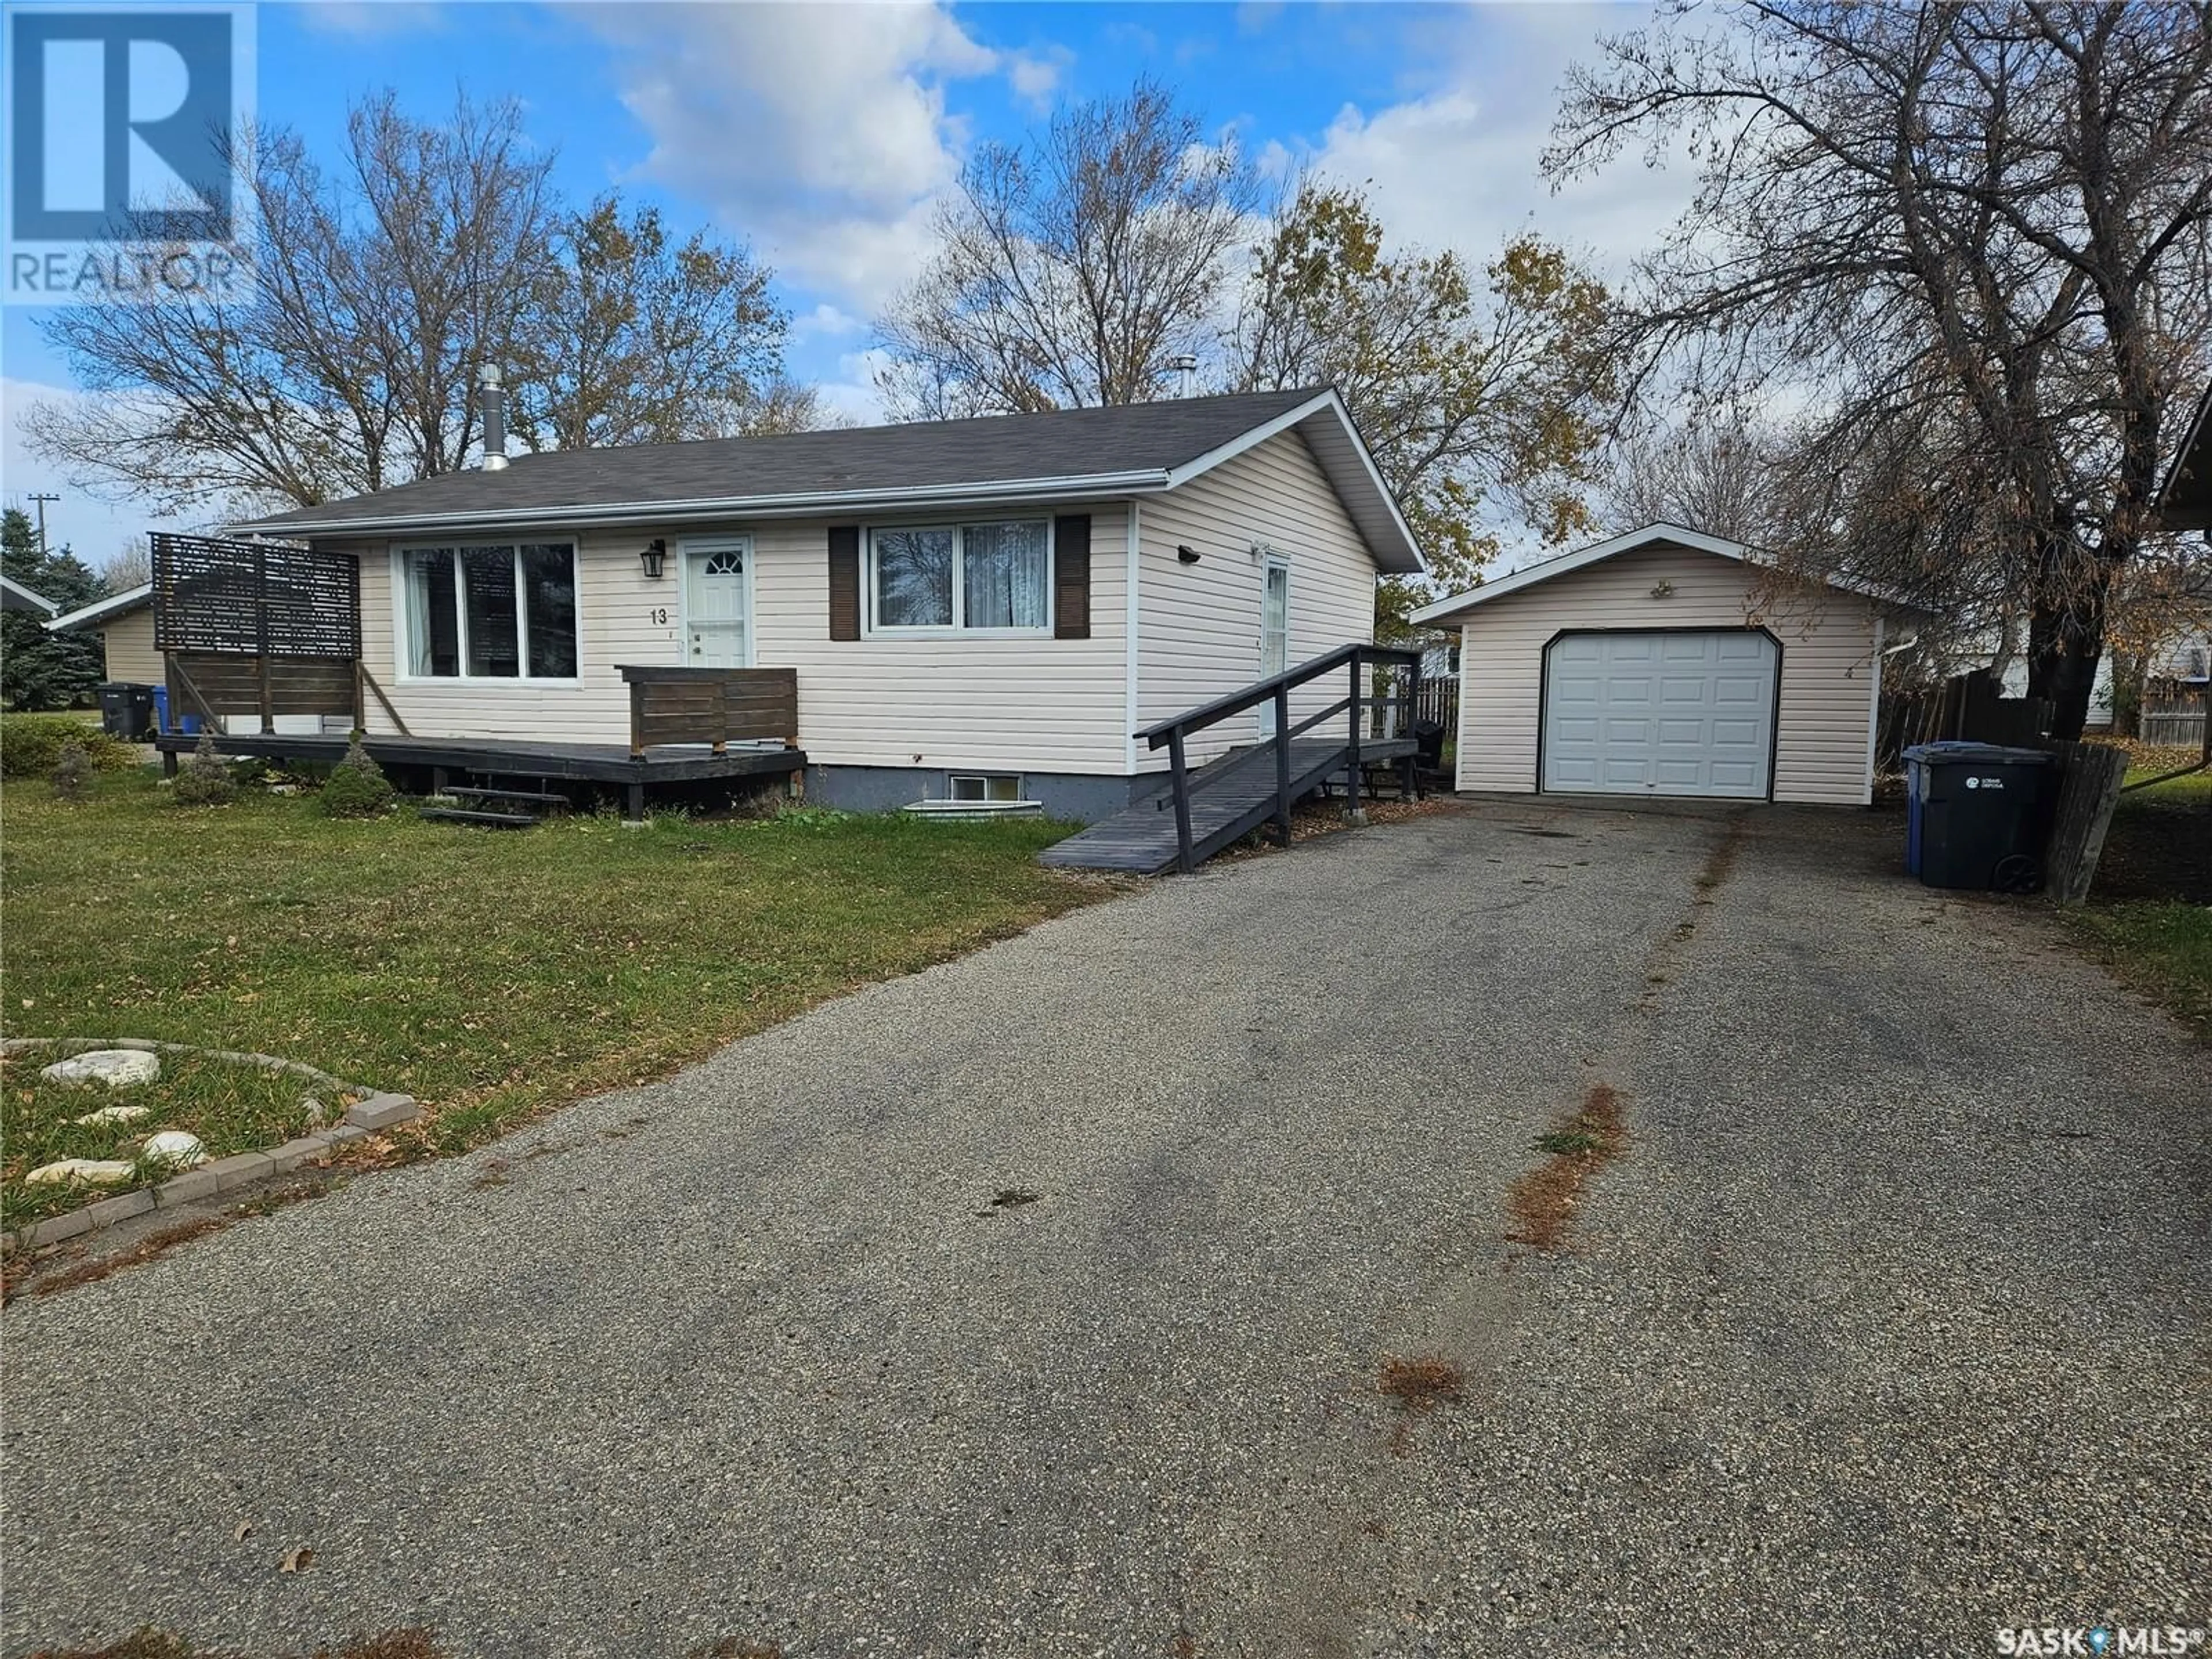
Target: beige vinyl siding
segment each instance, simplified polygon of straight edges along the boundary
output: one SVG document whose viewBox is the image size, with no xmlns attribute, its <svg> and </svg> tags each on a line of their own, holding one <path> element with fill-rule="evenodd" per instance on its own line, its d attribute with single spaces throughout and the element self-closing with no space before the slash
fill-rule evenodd
<svg viewBox="0 0 2212 1659">
<path fill-rule="evenodd" d="M 1290 567 L 1288 665 L 1292 666 L 1346 643 L 1372 640 L 1376 568 L 1371 555 L 1302 435 L 1293 429 L 1278 434 L 1166 496 L 1145 501 L 1140 513 L 1141 568 L 1138 681 L 1139 726 L 1151 725 L 1249 684 L 1260 672 L 1263 561 L 1251 552 L 1257 543 L 1284 556 Z M 1189 753 L 1194 763 L 1256 737 L 1257 716 L 1237 715 L 1194 738 Z M 1349 681 L 1333 678 L 1303 687 L 1294 696 L 1294 720 L 1346 696 Z M 1139 770 L 1167 766 L 1165 753 L 1139 750 Z M 1176 545 L 1188 544 L 1201 555 L 1194 566 L 1179 562 Z"/>
<path fill-rule="evenodd" d="M 104 678 L 108 681 L 157 685 L 165 683 L 166 664 L 156 647 L 153 612 L 149 604 L 115 619 L 100 631 L 105 659 Z"/>
<path fill-rule="evenodd" d="M 629 694 L 617 671 L 620 665 L 683 664 L 683 542 L 737 535 L 750 537 L 755 665 L 797 668 L 800 742 L 814 764 L 1099 774 L 1125 770 L 1125 507 L 1109 502 L 999 514 L 1025 518 L 1088 512 L 1091 518 L 1091 636 L 1087 640 L 971 635 L 830 641 L 828 630 L 827 531 L 830 524 L 943 521 L 942 513 L 590 532 L 579 538 L 579 673 L 575 683 L 415 679 L 403 674 L 395 634 L 392 545 L 382 542 L 343 547 L 361 556 L 364 660 L 414 735 L 556 738 L 576 742 L 627 743 Z M 657 535 L 669 544 L 665 575 L 655 581 L 643 576 L 639 550 Z M 373 732 L 394 728 L 372 695 L 368 718 Z M 532 539 L 563 539 L 541 531 Z"/>
<path fill-rule="evenodd" d="M 1528 793 L 1536 790 L 1543 652 L 1561 630 L 1765 627 L 1780 641 L 1781 660 L 1773 782 L 1774 799 L 1802 803 L 1863 804 L 1869 799 L 1868 763 L 1877 612 L 1867 600 L 1834 589 L 1814 590 L 1723 556 L 1678 548 L 1641 549 L 1515 592 L 1474 610 L 1463 622 L 1456 787 L 1462 790 Z M 1651 592 L 1663 582 L 1672 586 L 1664 598 Z"/>
</svg>

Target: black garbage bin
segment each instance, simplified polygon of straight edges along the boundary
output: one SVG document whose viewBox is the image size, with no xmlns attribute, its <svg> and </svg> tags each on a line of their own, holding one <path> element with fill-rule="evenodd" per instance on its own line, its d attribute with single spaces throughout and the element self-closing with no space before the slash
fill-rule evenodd
<svg viewBox="0 0 2212 1659">
<path fill-rule="evenodd" d="M 149 741 L 155 729 L 155 687 L 131 683 L 106 682 L 98 685 L 103 730 L 109 734 L 132 742 Z"/>
<path fill-rule="evenodd" d="M 2026 893 L 2042 884 L 2043 799 L 2052 757 L 2040 750 L 1973 743 L 1946 742 L 1911 747 L 1903 752 L 1910 768 L 1907 869 L 1929 887 Z"/>
</svg>

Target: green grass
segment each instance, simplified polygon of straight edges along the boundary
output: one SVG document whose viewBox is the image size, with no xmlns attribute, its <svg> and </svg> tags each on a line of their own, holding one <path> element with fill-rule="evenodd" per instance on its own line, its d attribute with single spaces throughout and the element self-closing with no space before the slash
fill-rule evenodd
<svg viewBox="0 0 2212 1659">
<path fill-rule="evenodd" d="M 2089 905 L 2063 912 L 2078 935 L 2124 980 L 2212 1036 L 2212 773 L 2197 772 L 2122 793 L 2115 807 Z M 2197 759 L 2198 750 L 2132 749 L 2129 783 L 2166 775 Z"/>
<path fill-rule="evenodd" d="M 139 1143 L 159 1130 L 182 1129 L 198 1135 L 210 1158 L 268 1148 L 305 1133 L 313 1085 L 301 1079 L 198 1056 L 161 1055 L 162 1075 L 152 1085 L 131 1088 L 75 1087 L 47 1082 L 40 1069 L 58 1056 L 54 1053 L 33 1051 L 0 1062 L 0 1224 L 9 1227 L 75 1208 L 94 1200 L 157 1183 L 172 1171 L 138 1157 Z M 22 1176 L 44 1164 L 70 1158 L 131 1160 L 136 1166 L 130 1180 L 98 1185 L 23 1184 Z M 126 1124 L 81 1125 L 74 1120 L 112 1105 L 151 1108 L 150 1115 Z M 337 1103 L 325 1101 L 335 1115 Z"/>
<path fill-rule="evenodd" d="M 428 1109 L 424 1142 L 434 1152 L 472 1146 L 527 1114 L 597 1091 L 653 1078 L 862 982 L 916 970 L 1090 901 L 1106 890 L 1053 876 L 1034 857 L 1068 827 L 1036 821 L 957 824 L 813 811 L 728 823 L 660 817 L 647 830 L 626 830 L 611 816 L 556 820 L 523 834 L 489 834 L 425 823 L 408 811 L 368 822 L 324 817 L 310 794 L 283 799 L 249 789 L 229 808 L 184 811 L 143 775 L 103 778 L 91 803 L 72 809 L 35 781 L 8 787 L 0 860 L 7 919 L 0 1017 L 10 1035 L 142 1036 L 282 1054 L 354 1082 L 416 1095 Z"/>
<path fill-rule="evenodd" d="M 2208 1036 L 2212 1036 L 2212 907 L 2180 901 L 2142 900 L 2087 907 L 2065 913 L 2073 925 L 2122 977 L 2173 1010 Z"/>
</svg>

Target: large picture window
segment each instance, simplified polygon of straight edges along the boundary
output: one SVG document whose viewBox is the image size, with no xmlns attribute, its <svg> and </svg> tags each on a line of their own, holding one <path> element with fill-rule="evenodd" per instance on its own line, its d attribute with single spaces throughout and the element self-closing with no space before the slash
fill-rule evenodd
<svg viewBox="0 0 2212 1659">
<path fill-rule="evenodd" d="M 877 630 L 1042 631 L 1050 628 L 1050 524 L 1042 520 L 874 530 L 870 536 L 872 615 Z"/>
<path fill-rule="evenodd" d="M 420 678 L 574 678 L 578 669 L 574 550 L 568 544 L 491 544 L 406 550 L 402 556 L 407 672 Z"/>
</svg>

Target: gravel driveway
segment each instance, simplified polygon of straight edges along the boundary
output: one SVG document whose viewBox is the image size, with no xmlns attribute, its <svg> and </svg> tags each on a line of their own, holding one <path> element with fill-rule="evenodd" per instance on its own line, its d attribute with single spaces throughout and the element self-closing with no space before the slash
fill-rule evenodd
<svg viewBox="0 0 2212 1659">
<path fill-rule="evenodd" d="M 374 1177 L 5 1316 L 5 1648 L 112 1638 L 149 1620 L 258 1656 L 392 1626 L 433 1625 L 456 1655 L 684 1656 L 718 1642 L 791 1655 L 1995 1654 L 1999 1625 L 2201 1625 L 2212 1614 L 2206 1052 L 2062 948 L 2037 916 L 1926 893 L 1891 872 L 1896 823 L 1846 813 L 1594 811 L 1533 803 L 1480 805 L 1168 881 L 954 963 L 831 1004 L 663 1085 L 591 1102 L 465 1159 Z M 1548 1256 L 1507 1242 L 1506 1188 L 1544 1157 L 1531 1143 L 1603 1082 L 1626 1102 L 1627 1151 L 1589 1187 L 1572 1248 Z M 1462 1368 L 1462 1396 L 1415 1413 L 1376 1389 L 1386 1357 L 1435 1354 Z"/>
</svg>

